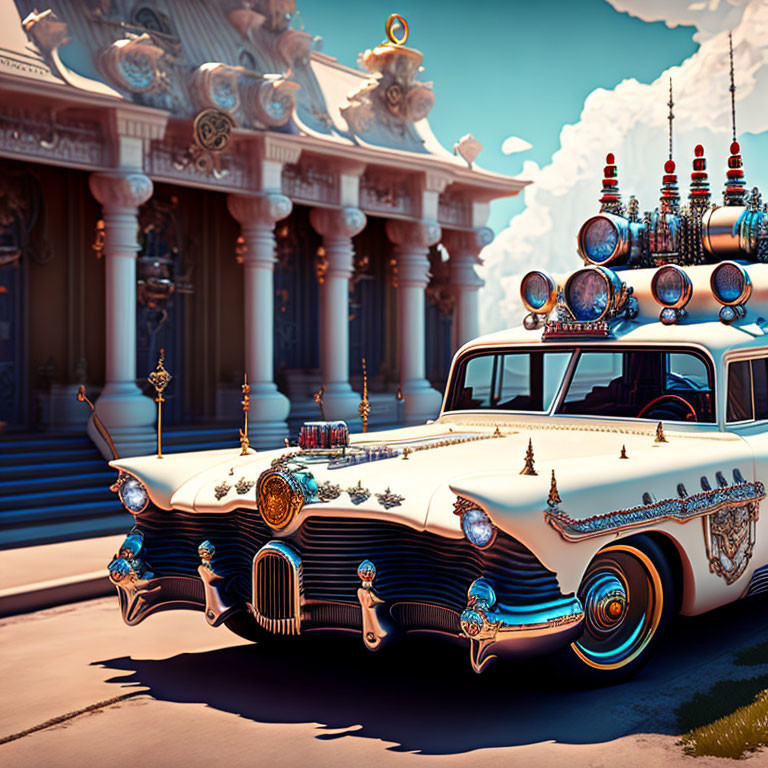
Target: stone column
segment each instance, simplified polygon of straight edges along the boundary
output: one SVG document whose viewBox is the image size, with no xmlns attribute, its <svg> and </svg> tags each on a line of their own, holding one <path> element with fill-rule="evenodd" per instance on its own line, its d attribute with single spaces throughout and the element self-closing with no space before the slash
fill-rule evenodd
<svg viewBox="0 0 768 768">
<path fill-rule="evenodd" d="M 397 262 L 398 333 L 400 362 L 400 388 L 404 398 L 404 416 L 406 424 L 419 424 L 438 415 L 442 401 L 442 395 L 432 388 L 426 378 L 425 291 L 429 278 L 429 266 L 428 255 L 429 247 L 440 240 L 441 230 L 437 223 L 429 221 L 411 222 L 388 220 L 386 224 L 387 236 L 394 245 L 394 251 Z"/>
<path fill-rule="evenodd" d="M 493 231 L 485 226 L 468 231 L 449 231 L 444 233 L 443 242 L 450 255 L 449 266 L 451 287 L 455 300 L 452 340 L 453 352 L 457 351 L 463 344 L 479 336 L 479 318 L 478 291 L 485 283 L 475 272 L 475 265 L 482 263 L 478 255 L 481 249 L 493 240 Z"/>
<path fill-rule="evenodd" d="M 89 184 L 91 192 L 102 206 L 105 231 L 106 306 L 105 311 L 106 335 L 106 357 L 105 386 L 96 403 L 97 414 L 110 432 L 120 457 L 150 454 L 156 449 L 154 428 L 156 407 L 152 400 L 142 394 L 136 383 L 136 261 L 138 249 L 138 207 L 152 196 L 152 181 L 141 172 L 115 171 L 91 174 Z M 90 421 L 87 431 L 105 457 L 111 458 L 111 454 Z"/>
<path fill-rule="evenodd" d="M 230 213 L 240 224 L 247 251 L 244 257 L 245 327 L 245 362 L 251 393 L 249 417 L 249 439 L 254 448 L 270 448 L 280 446 L 288 435 L 287 417 L 291 406 L 288 398 L 278 391 L 274 378 L 274 266 L 276 262 L 274 228 L 276 223 L 290 215 L 292 208 L 292 200 L 278 193 L 268 193 L 255 196 L 229 196 L 227 202 Z"/>
<path fill-rule="evenodd" d="M 366 226 L 366 216 L 358 209 L 350 206 L 340 209 L 315 208 L 310 212 L 310 220 L 313 227 L 323 238 L 325 261 L 318 264 L 318 279 L 320 283 L 320 347 L 322 383 L 325 388 L 323 399 L 324 413 L 329 420 L 352 420 L 357 418 L 360 396 L 353 391 L 349 382 L 349 281 L 353 273 L 354 257 L 352 238 Z"/>
</svg>

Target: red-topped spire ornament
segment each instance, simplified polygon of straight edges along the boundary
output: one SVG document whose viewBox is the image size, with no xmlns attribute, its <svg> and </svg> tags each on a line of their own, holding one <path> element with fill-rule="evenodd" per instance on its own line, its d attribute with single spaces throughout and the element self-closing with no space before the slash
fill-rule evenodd
<svg viewBox="0 0 768 768">
<path fill-rule="evenodd" d="M 618 184 L 617 167 L 615 163 L 615 158 L 613 153 L 608 153 L 606 157 L 606 163 L 604 170 L 602 192 L 600 200 L 600 213 L 606 212 L 621 216 L 623 212 L 621 198 Z"/>
<path fill-rule="evenodd" d="M 694 155 L 689 193 L 689 202 L 692 210 L 703 211 L 709 207 L 711 194 L 708 177 L 706 170 L 706 159 L 704 156 L 704 148 L 701 144 L 697 144 L 694 150 Z"/>
</svg>

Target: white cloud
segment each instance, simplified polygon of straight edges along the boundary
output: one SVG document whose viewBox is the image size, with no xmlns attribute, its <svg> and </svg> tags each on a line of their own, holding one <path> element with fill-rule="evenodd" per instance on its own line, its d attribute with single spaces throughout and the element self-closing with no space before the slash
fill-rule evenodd
<svg viewBox="0 0 768 768">
<path fill-rule="evenodd" d="M 596 89 L 586 98 L 579 122 L 562 127 L 559 149 L 543 169 L 528 160 L 519 176 L 534 181 L 524 192 L 526 206 L 481 254 L 486 264 L 480 271 L 487 283 L 481 294 L 481 327 L 485 333 L 519 323 L 523 313 L 518 291 L 520 276 L 535 265 L 556 273 L 568 271 L 581 264 L 576 251 L 576 234 L 584 220 L 598 211 L 602 172 L 607 151 L 616 154 L 620 188 L 626 202 L 631 193 L 638 197 L 642 210 L 653 210 L 658 204 L 663 166 L 667 156 L 667 108 L 669 76 L 673 79 L 675 95 L 674 152 L 682 195 L 686 195 L 694 145 L 704 144 L 714 200 L 720 201 L 730 140 L 730 95 L 728 89 L 728 30 L 732 27 L 737 89 L 737 126 L 740 133 L 768 131 L 768 110 L 765 105 L 768 88 L 768 1 L 709 0 L 705 3 L 682 0 L 609 0 L 616 8 L 650 21 L 662 19 L 669 25 L 696 24 L 701 44 L 697 52 L 679 65 L 665 71 L 652 84 L 642 84 L 633 79 L 623 80 L 614 90 Z M 746 179 L 750 187 L 762 181 L 750 176 L 750 157 L 744 155 Z"/>
<path fill-rule="evenodd" d="M 503 154 L 508 155 L 529 150 L 532 148 L 532 144 L 522 138 L 515 136 L 510 136 L 504 140 L 501 146 L 501 150 Z"/>
</svg>

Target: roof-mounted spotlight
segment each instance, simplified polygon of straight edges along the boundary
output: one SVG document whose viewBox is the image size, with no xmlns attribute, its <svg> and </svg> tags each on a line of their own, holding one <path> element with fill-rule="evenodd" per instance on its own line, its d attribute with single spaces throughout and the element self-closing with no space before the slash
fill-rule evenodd
<svg viewBox="0 0 768 768">
<path fill-rule="evenodd" d="M 582 226 L 578 235 L 578 250 L 583 259 L 588 263 L 599 266 L 608 264 L 619 265 L 634 261 L 634 250 L 639 254 L 640 240 L 643 223 L 632 221 L 609 212 L 603 212 L 587 220 Z"/>
<path fill-rule="evenodd" d="M 565 303 L 574 320 L 578 322 L 597 322 L 614 316 L 625 304 L 628 296 L 626 286 L 611 269 L 599 266 L 591 266 L 576 271 L 568 278 L 563 291 Z"/>
<path fill-rule="evenodd" d="M 687 274 L 679 267 L 675 265 L 666 265 L 659 268 L 654 274 L 651 284 L 651 290 L 653 297 L 662 307 L 659 318 L 662 323 L 666 325 L 675 324 L 686 315 L 686 307 L 692 296 L 693 289 L 691 281 Z"/>
<path fill-rule="evenodd" d="M 734 261 L 723 261 L 712 272 L 710 280 L 711 289 L 714 297 L 722 306 L 719 315 L 720 320 L 724 323 L 729 324 L 745 316 L 746 312 L 745 306 L 752 293 L 752 286 L 749 276 L 744 267 Z"/>
<path fill-rule="evenodd" d="M 524 318 L 524 326 L 530 330 L 538 328 L 542 322 L 555 306 L 557 299 L 557 286 L 554 280 L 547 272 L 535 270 L 526 274 L 521 281 L 521 298 L 524 305 L 530 314 Z"/>
</svg>

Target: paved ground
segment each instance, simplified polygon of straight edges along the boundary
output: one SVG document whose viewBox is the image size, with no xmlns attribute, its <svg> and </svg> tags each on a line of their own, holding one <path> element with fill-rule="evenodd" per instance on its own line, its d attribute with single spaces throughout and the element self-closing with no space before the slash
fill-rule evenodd
<svg viewBox="0 0 768 768">
<path fill-rule="evenodd" d="M 263 649 L 243 642 L 223 628 L 211 630 L 198 612 L 172 612 L 155 615 L 135 629 L 123 626 L 113 597 L 0 620 L 0 739 L 85 708 L 125 697 L 0 745 L 0 763 L 3 767 L 136 765 L 141 767 L 252 766 L 448 766 L 479 765 L 576 767 L 722 766 L 732 761 L 684 757 L 677 745 L 676 706 L 697 691 L 705 691 L 717 680 L 768 671 L 732 667 L 733 652 L 765 639 L 768 628 L 768 597 L 739 603 L 703 617 L 679 620 L 652 665 L 630 684 L 596 691 L 568 691 L 543 663 L 498 665 L 479 677 L 470 672 L 465 650 L 419 640 L 380 655 L 366 652 L 357 638 L 316 638 L 289 648 Z M 763 752 L 735 765 L 768 766 L 768 753 Z"/>
</svg>

